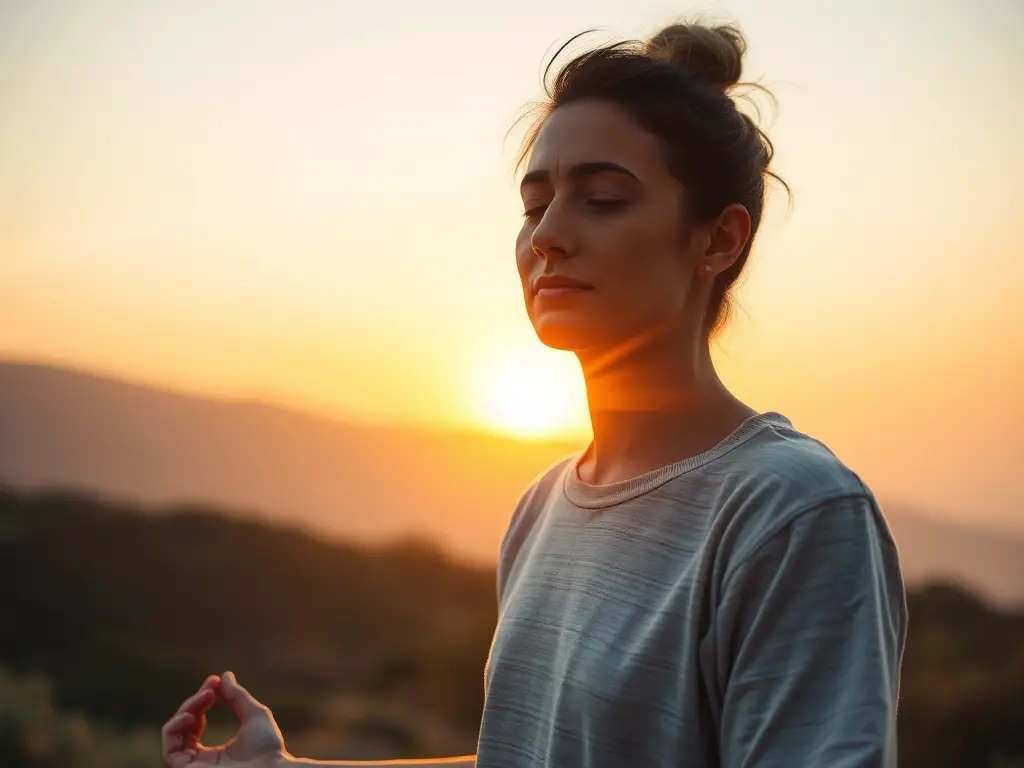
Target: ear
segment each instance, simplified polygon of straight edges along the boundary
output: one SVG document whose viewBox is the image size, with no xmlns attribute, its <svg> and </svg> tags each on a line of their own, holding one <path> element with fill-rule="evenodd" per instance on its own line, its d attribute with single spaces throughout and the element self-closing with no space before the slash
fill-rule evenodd
<svg viewBox="0 0 1024 768">
<path fill-rule="evenodd" d="M 751 219 L 748 210 L 740 204 L 730 204 L 716 217 L 707 224 L 707 233 L 706 246 L 698 257 L 696 267 L 698 277 L 713 277 L 731 267 L 741 255 L 750 238 L 751 230 Z"/>
</svg>

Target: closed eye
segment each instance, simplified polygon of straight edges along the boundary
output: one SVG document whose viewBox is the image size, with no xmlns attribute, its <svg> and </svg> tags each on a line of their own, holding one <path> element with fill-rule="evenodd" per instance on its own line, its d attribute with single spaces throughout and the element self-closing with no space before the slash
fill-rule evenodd
<svg viewBox="0 0 1024 768">
<path fill-rule="evenodd" d="M 535 206 L 524 211 L 523 215 L 525 219 L 532 220 L 541 218 L 548 207 L 545 203 L 544 205 Z"/>
<path fill-rule="evenodd" d="M 622 208 L 626 205 L 626 201 L 619 199 L 603 199 L 595 198 L 586 201 L 586 205 L 590 208 L 601 213 L 608 213 L 616 211 Z"/>
</svg>

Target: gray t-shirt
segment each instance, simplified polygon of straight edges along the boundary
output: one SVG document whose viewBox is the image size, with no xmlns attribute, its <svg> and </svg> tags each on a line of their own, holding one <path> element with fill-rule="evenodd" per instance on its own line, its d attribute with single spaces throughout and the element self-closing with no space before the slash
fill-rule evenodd
<svg viewBox="0 0 1024 768">
<path fill-rule="evenodd" d="M 896 766 L 896 702 L 906 625 L 905 593 L 895 546 L 873 495 L 824 445 L 797 431 L 783 415 L 768 413 L 751 418 L 712 450 L 634 479 L 605 486 L 586 485 L 577 477 L 577 455 L 551 468 L 521 499 L 502 544 L 498 574 L 499 619 L 486 670 L 486 698 L 478 745 L 477 768 L 630 768 L 698 766 L 778 768 Z"/>
</svg>

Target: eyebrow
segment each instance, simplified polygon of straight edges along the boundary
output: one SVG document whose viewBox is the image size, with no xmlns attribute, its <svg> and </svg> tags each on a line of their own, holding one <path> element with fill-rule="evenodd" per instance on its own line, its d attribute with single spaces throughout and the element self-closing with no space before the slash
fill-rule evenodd
<svg viewBox="0 0 1024 768">
<path fill-rule="evenodd" d="M 603 173 L 614 173 L 626 176 L 638 182 L 638 177 L 626 168 L 616 163 L 608 161 L 596 161 L 578 164 L 570 168 L 566 176 L 573 180 L 578 180 Z M 550 181 L 550 171 L 539 169 L 526 173 L 521 182 L 521 186 L 538 183 L 546 183 Z"/>
</svg>

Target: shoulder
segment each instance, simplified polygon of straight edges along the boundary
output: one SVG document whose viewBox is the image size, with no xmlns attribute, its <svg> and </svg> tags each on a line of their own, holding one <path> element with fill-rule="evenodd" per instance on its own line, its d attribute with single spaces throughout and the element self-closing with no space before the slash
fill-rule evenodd
<svg viewBox="0 0 1024 768">
<path fill-rule="evenodd" d="M 737 481 L 742 478 L 741 488 L 744 492 L 758 494 L 764 501 L 771 497 L 786 503 L 811 503 L 828 497 L 853 493 L 871 494 L 858 475 L 852 470 L 823 442 L 795 428 L 789 420 L 778 414 L 767 414 L 762 420 L 759 428 L 746 440 L 723 457 L 721 462 L 727 475 Z"/>
<path fill-rule="evenodd" d="M 499 597 L 518 554 L 535 525 L 542 511 L 554 493 L 561 490 L 564 476 L 569 467 L 573 465 L 579 454 L 572 454 L 549 466 L 532 482 L 521 496 L 514 510 L 508 527 L 501 543 L 498 564 L 498 579 Z"/>
<path fill-rule="evenodd" d="M 735 557 L 743 558 L 801 518 L 820 526 L 845 525 L 851 514 L 864 516 L 872 529 L 876 529 L 881 539 L 892 543 L 891 536 L 876 498 L 862 479 L 822 442 L 796 429 L 787 418 L 772 413 L 764 421 L 762 427 L 718 462 L 717 523 L 723 544 Z"/>
</svg>

